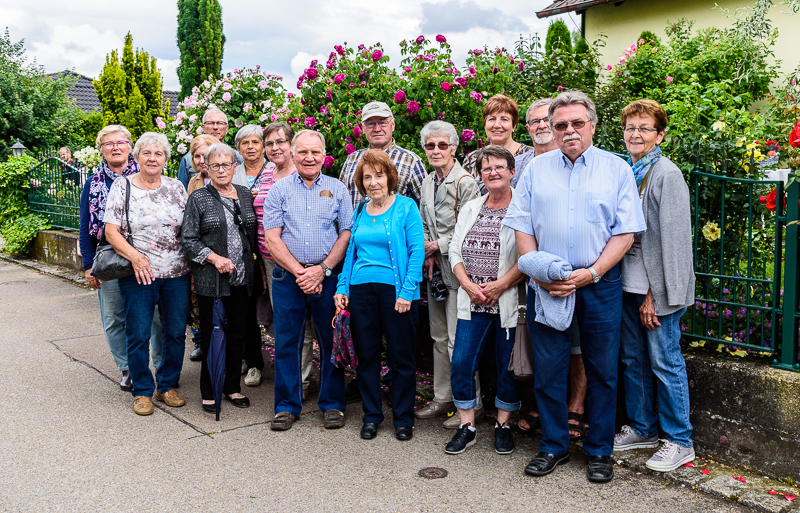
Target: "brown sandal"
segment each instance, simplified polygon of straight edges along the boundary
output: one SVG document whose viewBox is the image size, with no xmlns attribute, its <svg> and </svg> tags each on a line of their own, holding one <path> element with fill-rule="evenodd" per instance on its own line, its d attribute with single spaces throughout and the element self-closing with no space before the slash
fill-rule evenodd
<svg viewBox="0 0 800 513">
<path fill-rule="evenodd" d="M 525 421 L 529 427 L 527 429 L 523 428 L 518 421 L 517 426 L 521 432 L 532 432 L 540 428 L 541 424 L 539 415 L 534 416 L 533 412 L 529 412 L 529 413 L 521 417 L 519 421 Z"/>
<path fill-rule="evenodd" d="M 579 435 L 570 435 L 570 441 L 575 441 L 582 440 L 586 436 L 588 429 L 587 414 L 579 414 L 575 412 L 568 412 L 568 421 L 574 421 L 578 423 L 568 423 L 569 431 L 575 431 L 579 433 Z"/>
</svg>

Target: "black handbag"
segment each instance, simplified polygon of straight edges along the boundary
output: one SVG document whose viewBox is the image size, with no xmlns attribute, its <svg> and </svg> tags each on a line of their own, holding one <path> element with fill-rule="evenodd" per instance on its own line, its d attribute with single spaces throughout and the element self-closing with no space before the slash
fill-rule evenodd
<svg viewBox="0 0 800 513">
<path fill-rule="evenodd" d="M 91 271 L 92 276 L 102 281 L 106 281 L 116 279 L 123 278 L 134 274 L 132 263 L 127 259 L 117 253 L 113 247 L 104 238 L 97 247 Z M 124 177 L 126 184 L 125 215 L 127 227 L 127 241 L 133 247 L 129 217 L 130 189 L 131 184 L 127 177 Z"/>
</svg>

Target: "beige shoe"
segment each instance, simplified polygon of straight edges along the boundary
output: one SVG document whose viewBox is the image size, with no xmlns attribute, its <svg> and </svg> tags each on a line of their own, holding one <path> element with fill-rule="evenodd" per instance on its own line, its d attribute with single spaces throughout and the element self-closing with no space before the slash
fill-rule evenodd
<svg viewBox="0 0 800 513">
<path fill-rule="evenodd" d="M 415 417 L 422 419 L 434 418 L 443 415 L 456 412 L 457 411 L 452 402 L 442 403 L 434 400 L 424 407 L 415 412 Z"/>
<path fill-rule="evenodd" d="M 144 396 L 135 396 L 133 402 L 133 408 L 135 413 L 139 415 L 145 416 L 153 414 L 153 405 L 150 397 Z"/>
<path fill-rule="evenodd" d="M 457 430 L 461 425 L 460 417 L 457 411 L 453 416 L 448 419 L 442 424 L 445 429 L 450 429 Z M 479 409 L 475 410 L 475 424 L 476 424 L 486 419 L 486 415 L 484 407 Z"/>
<path fill-rule="evenodd" d="M 244 379 L 244 385 L 251 387 L 259 386 L 261 382 L 262 378 L 261 372 L 255 367 L 248 370 L 246 377 Z"/>
<path fill-rule="evenodd" d="M 180 407 L 184 405 L 185 401 L 183 397 L 173 388 L 162 394 L 156 390 L 154 394 L 155 398 L 160 401 L 165 402 L 168 406 L 173 407 Z"/>
</svg>

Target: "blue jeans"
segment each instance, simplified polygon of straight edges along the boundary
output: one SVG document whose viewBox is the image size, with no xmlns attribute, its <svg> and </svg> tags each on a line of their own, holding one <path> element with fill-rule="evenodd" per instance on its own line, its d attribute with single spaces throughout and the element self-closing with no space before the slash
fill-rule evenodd
<svg viewBox="0 0 800 513">
<path fill-rule="evenodd" d="M 667 440 L 683 447 L 693 447 L 691 436 L 693 431 L 690 421 L 689 390 L 685 362 L 680 349 L 680 320 L 686 308 L 665 316 L 657 316 L 661 326 L 649 331 L 642 325 L 638 311 L 646 295 L 624 292 L 622 317 L 620 351 L 624 375 L 626 412 L 632 429 L 643 439 L 658 436 L 657 424 L 659 420 Z M 653 374 L 658 381 L 658 415 L 654 412 Z"/>
<path fill-rule="evenodd" d="M 161 313 L 164 339 L 161 355 L 162 361 L 156 370 L 158 391 L 163 393 L 175 387 L 179 380 L 183 361 L 187 325 L 190 309 L 190 277 L 188 274 L 174 278 L 157 278 L 149 285 L 139 285 L 134 275 L 119 279 L 119 286 L 126 312 L 126 338 L 129 369 L 133 384 L 132 396 L 152 396 L 155 386 L 152 374 L 148 365 L 148 342 L 155 309 L 157 305 Z"/>
<path fill-rule="evenodd" d="M 102 281 L 101 288 L 97 290 L 101 319 L 106 339 L 113 359 L 119 371 L 128 371 L 128 365 L 125 329 L 125 310 L 120 292 L 118 280 Z M 153 366 L 157 369 L 161 364 L 161 356 L 163 341 L 163 333 L 160 313 L 156 307 L 154 315 L 150 337 L 151 358 Z"/>
<path fill-rule="evenodd" d="M 617 375 L 619 353 L 622 300 L 621 276 L 618 265 L 608 271 L 598 283 L 585 286 L 576 291 L 574 319 L 577 319 L 587 382 L 587 394 L 586 407 L 589 426 L 588 434 L 583 443 L 587 455 L 598 456 L 611 455 L 615 430 Z M 560 455 L 567 452 L 569 443 L 567 395 L 568 366 L 572 340 L 571 328 L 560 331 L 535 321 L 535 315 L 528 315 L 528 320 L 534 357 L 534 389 L 539 411 L 543 435 L 539 451 Z M 527 304 L 528 312 L 535 312 L 535 292 L 529 288 Z"/>
<path fill-rule="evenodd" d="M 516 327 L 508 329 L 501 327 L 500 314 L 471 313 L 471 320 L 458 319 L 451 365 L 451 385 L 453 393 L 453 402 L 456 407 L 463 410 L 473 409 L 477 406 L 475 373 L 478 369 L 482 354 L 489 338 L 493 336 L 495 340 L 495 357 L 497 369 L 497 392 L 494 406 L 505 411 L 512 412 L 520 409 L 521 403 L 515 379 L 508 370 L 509 363 L 515 340 Z"/>
<path fill-rule="evenodd" d="M 275 374 L 275 414 L 287 412 L 299 417 L 302 407 L 302 384 L 301 355 L 304 344 L 305 332 L 306 308 L 310 306 L 312 320 L 320 349 L 320 387 L 317 405 L 324 412 L 333 409 L 345 412 L 344 368 L 335 368 L 331 361 L 333 329 L 331 323 L 335 313 L 335 306 L 333 300 L 338 278 L 337 273 L 325 278 L 322 283 L 323 289 L 321 294 L 305 294 L 297 284 L 295 276 L 276 264 L 273 269 L 272 284 L 273 309 L 275 324 L 275 352 L 274 356 Z"/>
<path fill-rule="evenodd" d="M 416 393 L 416 369 L 415 358 L 419 300 L 412 301 L 410 310 L 400 314 L 395 310 L 396 296 L 395 286 L 379 283 L 350 285 L 349 308 L 351 315 L 351 333 L 358 358 L 357 379 L 362 398 L 363 422 L 381 423 L 384 419 L 381 395 L 381 354 L 383 350 L 382 338 L 385 332 L 387 363 L 390 370 L 389 386 L 392 394 L 393 423 L 395 427 L 412 427 L 414 423 L 414 404 Z"/>
</svg>

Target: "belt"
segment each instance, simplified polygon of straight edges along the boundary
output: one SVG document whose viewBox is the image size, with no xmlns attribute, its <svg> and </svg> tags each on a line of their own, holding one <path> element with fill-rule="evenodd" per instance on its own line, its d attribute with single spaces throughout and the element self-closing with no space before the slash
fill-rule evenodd
<svg viewBox="0 0 800 513">
<path fill-rule="evenodd" d="M 320 265 L 320 263 L 306 263 L 308 264 L 303 264 L 304 269 L 305 268 L 308 268 Z"/>
</svg>

